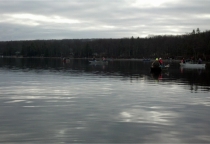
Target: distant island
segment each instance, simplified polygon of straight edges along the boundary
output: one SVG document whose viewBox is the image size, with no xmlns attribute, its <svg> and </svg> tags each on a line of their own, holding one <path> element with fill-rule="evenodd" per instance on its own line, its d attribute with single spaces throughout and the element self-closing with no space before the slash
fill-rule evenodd
<svg viewBox="0 0 210 144">
<path fill-rule="evenodd" d="M 0 41 L 0 56 L 3 57 L 58 57 L 81 58 L 91 58 L 93 57 L 100 58 L 104 57 L 116 59 L 143 59 L 161 57 L 166 59 L 170 58 L 175 59 L 180 59 L 183 57 L 196 59 L 201 58 L 205 61 L 210 61 L 210 31 L 202 32 L 198 29 L 184 35 L 180 35 L 174 36 L 170 35 L 166 35 L 150 36 L 145 38 L 133 37 L 129 38 L 109 39 L 73 39 L 51 40 L 35 40 L 13 41 Z"/>
</svg>

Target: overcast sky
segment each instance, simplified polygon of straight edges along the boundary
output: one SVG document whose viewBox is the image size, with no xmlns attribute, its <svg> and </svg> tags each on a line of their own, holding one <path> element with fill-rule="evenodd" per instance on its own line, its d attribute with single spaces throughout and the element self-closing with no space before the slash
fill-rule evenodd
<svg viewBox="0 0 210 144">
<path fill-rule="evenodd" d="M 112 38 L 137 37 L 146 37 L 149 35 L 172 35 L 185 34 L 190 32 L 194 29 L 198 28 L 202 31 L 210 30 L 210 0 L 0 0 L 0 41 L 46 39 L 72 39 L 95 38 Z"/>
</svg>

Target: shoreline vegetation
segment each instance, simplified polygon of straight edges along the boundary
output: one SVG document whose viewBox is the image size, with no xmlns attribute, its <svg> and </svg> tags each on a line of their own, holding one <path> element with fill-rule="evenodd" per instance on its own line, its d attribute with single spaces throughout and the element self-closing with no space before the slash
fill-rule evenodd
<svg viewBox="0 0 210 144">
<path fill-rule="evenodd" d="M 194 30 L 190 33 L 183 35 L 171 36 L 173 35 L 153 36 L 142 38 L 135 38 L 132 36 L 131 38 L 105 39 L 73 39 L 51 40 L 33 40 L 11 41 L 0 41 L 0 57 L 8 57 L 12 58 L 15 57 L 22 58 L 20 57 L 27 58 L 72 58 L 76 59 L 93 58 L 99 59 L 104 57 L 109 59 L 118 60 L 130 60 L 153 59 L 157 58 L 177 60 L 181 60 L 182 58 L 189 59 L 195 61 L 200 58 L 204 61 L 210 61 L 210 31 L 200 32 L 199 28 L 196 29 L 198 30 Z"/>
<path fill-rule="evenodd" d="M 2 60 L 2 58 L 6 58 L 21 59 L 61 59 L 59 60 L 63 61 L 63 58 L 61 57 L 24 57 L 8 56 L 3 56 L 5 57 L 0 57 Z M 121 58 L 106 58 L 106 60 L 111 61 L 139 61 L 152 62 L 156 60 L 154 59 L 150 59 L 147 61 L 144 60 L 146 59 L 136 58 L 125 59 Z M 163 59 L 164 62 L 179 62 L 182 60 L 180 59 Z M 68 58 L 66 59 L 73 60 L 92 60 L 92 58 Z M 210 64 L 210 62 L 208 61 L 203 61 L 203 63 Z M 102 60 L 102 58 L 96 58 L 96 60 Z"/>
</svg>

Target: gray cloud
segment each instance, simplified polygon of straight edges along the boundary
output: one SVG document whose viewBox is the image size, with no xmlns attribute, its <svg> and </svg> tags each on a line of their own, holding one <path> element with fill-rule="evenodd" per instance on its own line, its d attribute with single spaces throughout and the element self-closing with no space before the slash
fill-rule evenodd
<svg viewBox="0 0 210 144">
<path fill-rule="evenodd" d="M 94 0 L 90 1 L 80 0 L 62 0 L 64 1 L 47 0 L 41 1 L 21 0 L 15 1 L 10 0 L 6 1 L 0 1 L 0 41 L 11 40 L 40 39 L 52 39 L 75 38 L 118 38 L 135 36 L 133 37 L 144 37 L 151 34 L 155 35 L 166 34 L 175 35 L 190 32 L 194 29 L 198 28 L 202 31 L 208 30 L 210 22 L 210 9 L 209 11 L 210 4 L 209 0 L 187 0 L 183 1 L 177 0 L 162 0 L 158 1 L 152 0 L 143 1 L 139 0 L 117 0 L 113 1 L 109 0 Z"/>
</svg>

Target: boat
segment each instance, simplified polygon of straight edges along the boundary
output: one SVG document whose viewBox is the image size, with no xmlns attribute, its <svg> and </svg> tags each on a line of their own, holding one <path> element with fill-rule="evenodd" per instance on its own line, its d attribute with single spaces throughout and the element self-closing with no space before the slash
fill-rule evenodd
<svg viewBox="0 0 210 144">
<path fill-rule="evenodd" d="M 190 63 L 180 63 L 180 66 L 184 68 L 196 68 L 194 69 L 198 68 L 196 69 L 202 69 L 206 67 L 206 64 L 202 64 Z"/>
<path fill-rule="evenodd" d="M 163 71 L 169 70 L 167 69 L 171 66 L 168 64 L 166 65 L 164 65 L 160 66 L 162 65 L 158 66 L 153 66 L 152 64 L 151 69 L 151 73 L 161 73 Z"/>
<path fill-rule="evenodd" d="M 148 59 L 144 59 L 141 61 L 146 62 L 150 62 L 152 60 Z"/>
<path fill-rule="evenodd" d="M 97 60 L 88 61 L 91 63 L 89 64 L 96 64 L 94 65 L 99 64 L 108 64 L 108 61 L 107 60 L 103 61 L 104 60 L 99 61 Z"/>
<path fill-rule="evenodd" d="M 168 69 L 170 66 L 170 64 L 166 64 L 168 65 L 160 65 L 161 69 L 164 70 L 168 70 Z"/>
<path fill-rule="evenodd" d="M 70 59 L 68 58 L 63 58 L 63 63 L 70 63 Z"/>
</svg>

